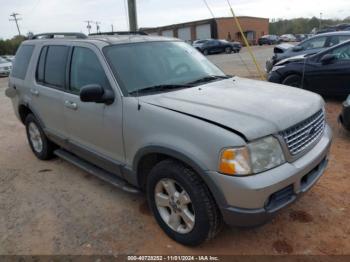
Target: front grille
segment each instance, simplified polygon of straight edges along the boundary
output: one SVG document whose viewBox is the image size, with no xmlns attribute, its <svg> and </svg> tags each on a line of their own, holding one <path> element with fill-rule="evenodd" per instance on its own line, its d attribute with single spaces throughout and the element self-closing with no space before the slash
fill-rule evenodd
<svg viewBox="0 0 350 262">
<path fill-rule="evenodd" d="M 289 151 L 292 156 L 295 156 L 312 146 L 317 139 L 323 134 L 325 127 L 325 117 L 324 112 L 325 111 L 321 110 L 304 121 L 282 132 L 282 137 L 283 137 Z"/>
</svg>

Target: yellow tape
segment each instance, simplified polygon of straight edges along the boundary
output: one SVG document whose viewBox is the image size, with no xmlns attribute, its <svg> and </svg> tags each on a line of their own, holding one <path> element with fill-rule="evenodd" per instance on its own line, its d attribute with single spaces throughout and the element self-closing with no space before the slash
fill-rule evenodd
<svg viewBox="0 0 350 262">
<path fill-rule="evenodd" d="M 252 50 L 246 37 L 245 36 L 241 26 L 238 19 L 237 18 L 229 1 L 230 0 L 227 0 L 229 7 L 237 26 L 240 31 L 241 34 L 243 38 L 243 40 L 251 57 L 252 57 L 253 61 L 262 80 L 266 80 L 265 76 L 260 67 L 256 59 Z"/>
</svg>

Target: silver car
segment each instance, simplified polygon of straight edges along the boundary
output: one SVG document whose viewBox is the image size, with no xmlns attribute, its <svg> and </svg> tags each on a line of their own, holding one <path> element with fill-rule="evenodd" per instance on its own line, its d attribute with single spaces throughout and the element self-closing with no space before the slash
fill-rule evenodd
<svg viewBox="0 0 350 262">
<path fill-rule="evenodd" d="M 4 58 L 0 57 L 0 77 L 3 76 L 7 76 L 9 75 L 12 68 L 12 63 Z"/>
<path fill-rule="evenodd" d="M 294 88 L 236 77 L 227 76 L 194 48 L 177 39 L 148 36 L 99 36 L 88 38 L 79 34 L 56 38 L 53 33 L 46 37 L 37 37 L 22 44 L 17 53 L 6 93 L 12 100 L 15 113 L 25 126 L 30 147 L 38 159 L 47 160 L 56 155 L 129 192 L 144 191 L 150 207 L 159 225 L 171 238 L 185 245 L 197 245 L 214 237 L 220 230 L 223 222 L 235 226 L 253 226 L 265 223 L 277 212 L 291 203 L 311 188 L 322 175 L 326 167 L 332 136 L 331 131 L 325 120 L 324 101 L 319 95 Z"/>
</svg>

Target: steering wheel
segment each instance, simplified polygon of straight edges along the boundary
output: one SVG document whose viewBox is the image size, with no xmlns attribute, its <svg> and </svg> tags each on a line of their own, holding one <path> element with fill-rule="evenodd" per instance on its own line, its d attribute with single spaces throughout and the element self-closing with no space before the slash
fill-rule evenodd
<svg viewBox="0 0 350 262">
<path fill-rule="evenodd" d="M 186 73 L 186 71 L 190 71 L 190 69 L 191 69 L 189 65 L 185 63 L 181 63 L 177 65 L 174 69 L 175 74 L 177 75 L 181 74 L 181 70 L 184 70 Z"/>
</svg>

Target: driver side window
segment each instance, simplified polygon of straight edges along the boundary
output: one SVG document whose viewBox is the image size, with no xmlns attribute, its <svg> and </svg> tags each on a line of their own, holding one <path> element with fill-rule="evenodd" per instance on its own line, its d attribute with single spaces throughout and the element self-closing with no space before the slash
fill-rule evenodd
<svg viewBox="0 0 350 262">
<path fill-rule="evenodd" d="M 335 49 L 329 54 L 332 54 L 336 56 L 336 59 L 337 61 L 341 60 L 350 60 L 350 44 L 348 44 L 346 45 Z"/>
<path fill-rule="evenodd" d="M 87 48 L 81 47 L 75 47 L 73 51 L 72 59 L 71 63 L 70 80 L 70 89 L 73 93 L 78 94 L 80 93 L 80 90 L 83 86 L 93 84 L 97 84 L 105 88 L 109 88 L 109 83 L 107 78 L 98 58 L 95 53 L 91 50 Z"/>
</svg>

